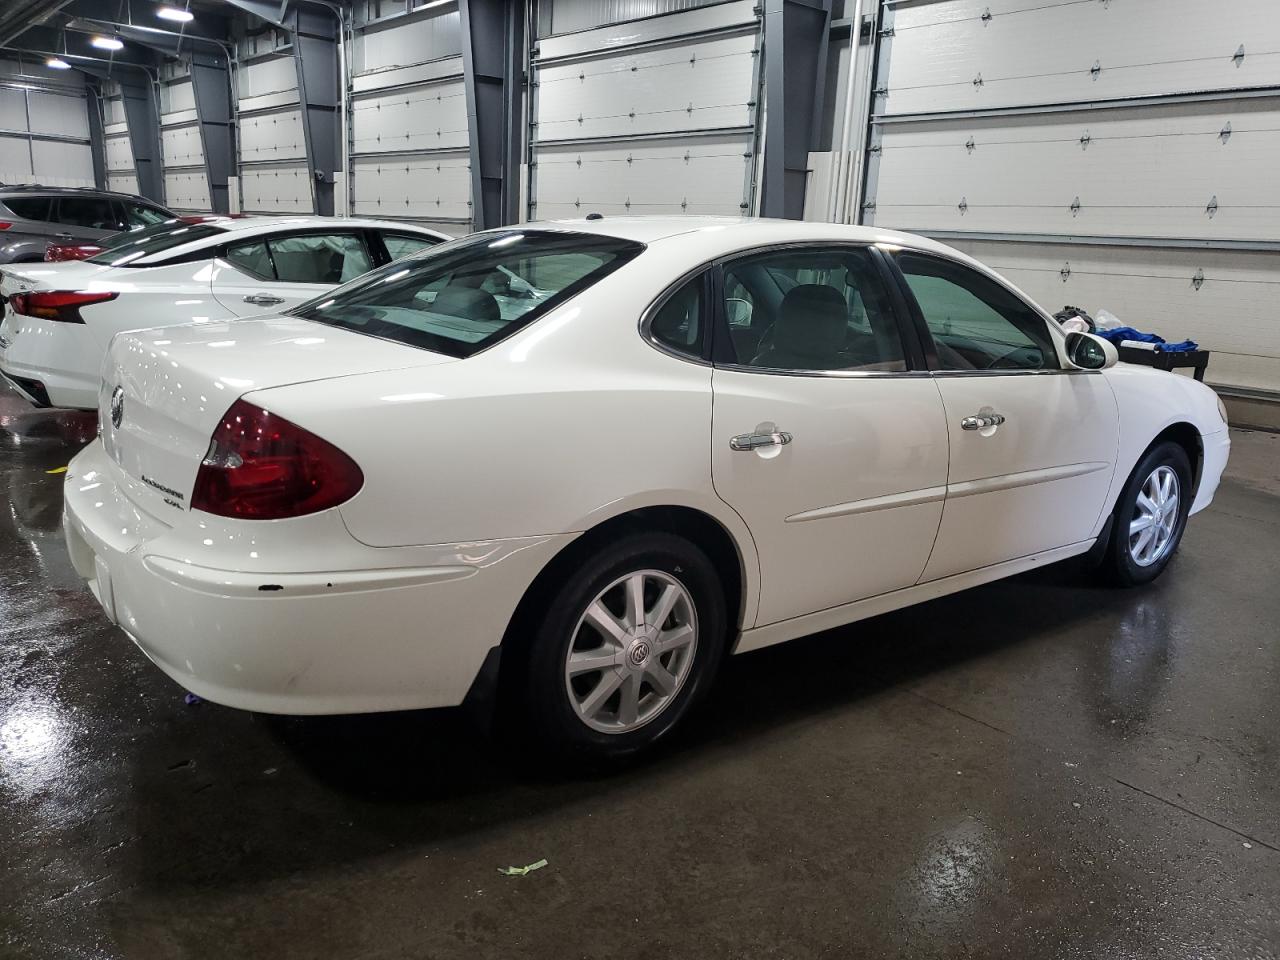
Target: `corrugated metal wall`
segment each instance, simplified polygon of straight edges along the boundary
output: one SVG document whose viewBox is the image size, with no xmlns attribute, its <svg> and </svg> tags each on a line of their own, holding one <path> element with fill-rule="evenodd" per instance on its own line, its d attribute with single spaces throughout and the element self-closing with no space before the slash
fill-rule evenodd
<svg viewBox="0 0 1280 960">
<path fill-rule="evenodd" d="M 421 222 L 453 234 L 469 233 L 472 214 L 467 111 L 462 72 L 460 20 L 456 2 L 405 15 L 401 13 L 358 25 L 352 51 L 350 143 L 352 214 Z"/>
<path fill-rule="evenodd" d="M 1194 338 L 1215 352 L 1208 379 L 1223 385 L 1280 391 L 1280 324 L 1272 305 L 1280 288 L 1280 183 L 1275 175 L 1280 149 L 1280 22 L 1274 0 L 1164 0 L 1160 3 L 1017 0 L 903 0 L 886 6 L 869 167 L 867 222 L 939 236 L 987 260 L 1051 309 L 1070 303 L 1094 310 L 1103 306 L 1133 325 L 1175 339 Z"/>
<path fill-rule="evenodd" d="M 43 59 L 33 61 L 6 57 L 0 59 L 0 183 L 38 182 L 54 185 L 94 187 L 93 161 L 89 139 L 88 104 L 82 76 L 74 71 L 52 71 L 44 66 Z"/>
<path fill-rule="evenodd" d="M 759 60 L 759 12 L 751 0 L 711 4 L 684 4 L 692 9 L 560 35 L 539 37 L 533 50 L 532 137 L 529 201 L 530 219 L 576 218 L 592 211 L 608 214 L 742 214 L 752 209 L 758 140 Z M 592 23 L 627 11 L 680 4 L 599 4 L 576 0 L 554 0 L 539 5 L 539 23 L 556 25 Z"/>
<path fill-rule="evenodd" d="M 239 60 L 234 79 L 239 118 L 238 135 L 240 189 L 243 213 L 314 213 L 315 203 L 303 132 L 296 65 L 287 33 L 275 30 L 265 30 L 238 38 L 236 45 Z"/>
<path fill-rule="evenodd" d="M 210 192 L 200 131 L 196 113 L 189 63 L 184 61 L 169 61 L 161 68 L 160 105 L 161 139 L 165 200 L 168 207 L 176 211 L 211 212 Z"/>
</svg>

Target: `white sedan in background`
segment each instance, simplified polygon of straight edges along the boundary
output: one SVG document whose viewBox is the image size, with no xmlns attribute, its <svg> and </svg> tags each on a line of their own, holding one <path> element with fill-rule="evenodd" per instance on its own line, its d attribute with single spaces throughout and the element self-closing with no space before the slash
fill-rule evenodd
<svg viewBox="0 0 1280 960">
<path fill-rule="evenodd" d="M 83 261 L 5 265 L 0 273 L 0 296 L 4 302 L 0 319 L 0 373 L 35 405 L 90 409 L 96 408 L 100 366 L 111 338 L 120 331 L 144 327 L 254 316 L 288 309 L 374 268 L 448 239 L 444 234 L 411 224 L 358 219 L 260 217 L 222 220 L 141 233 Z"/>
<path fill-rule="evenodd" d="M 685 218 L 600 220 L 491 230 L 380 269 L 286 316 L 128 333 L 112 341 L 100 394 L 101 437 L 72 461 L 65 484 L 66 531 L 74 563 L 107 612 L 163 671 L 202 698 L 269 713 L 316 714 L 446 706 L 498 690 L 540 740 L 583 757 L 625 756 L 660 740 L 706 692 L 725 654 L 771 645 L 1091 551 L 1113 582 L 1149 582 L 1171 561 L 1188 517 L 1211 502 L 1230 450 L 1224 411 L 1212 390 L 1186 377 L 1120 364 L 1105 340 L 1062 330 L 1042 309 L 981 264 L 931 240 L 874 229 L 810 223 Z"/>
</svg>

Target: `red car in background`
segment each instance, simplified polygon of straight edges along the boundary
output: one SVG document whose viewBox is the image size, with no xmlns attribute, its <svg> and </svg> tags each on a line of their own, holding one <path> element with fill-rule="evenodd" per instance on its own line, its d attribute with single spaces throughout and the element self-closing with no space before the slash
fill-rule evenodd
<svg viewBox="0 0 1280 960">
<path fill-rule="evenodd" d="M 149 234 L 161 233 L 178 226 L 209 222 L 241 217 L 243 214 L 225 215 L 196 215 L 179 216 L 139 230 L 127 230 L 104 238 L 101 243 L 69 244 L 52 244 L 48 246 L 44 258 L 45 262 L 60 262 L 86 259 L 127 240 L 136 240 L 144 231 Z"/>
</svg>

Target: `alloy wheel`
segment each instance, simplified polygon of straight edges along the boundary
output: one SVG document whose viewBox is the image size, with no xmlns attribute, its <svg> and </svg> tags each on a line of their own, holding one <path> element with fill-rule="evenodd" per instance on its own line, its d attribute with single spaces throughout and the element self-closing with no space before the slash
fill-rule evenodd
<svg viewBox="0 0 1280 960">
<path fill-rule="evenodd" d="M 1155 468 L 1142 485 L 1136 499 L 1134 513 L 1129 525 L 1129 551 L 1131 559 L 1140 567 L 1148 567 L 1160 561 L 1170 550 L 1180 516 L 1180 484 L 1176 472 L 1167 464 Z"/>
<path fill-rule="evenodd" d="M 698 639 L 697 612 L 690 592 L 677 578 L 663 571 L 650 569 L 631 572 L 615 580 L 594 598 L 578 621 L 566 659 L 564 676 L 569 698 L 580 720 L 592 729 L 609 734 L 629 733 L 654 719 L 673 702 L 692 670 Z"/>
</svg>

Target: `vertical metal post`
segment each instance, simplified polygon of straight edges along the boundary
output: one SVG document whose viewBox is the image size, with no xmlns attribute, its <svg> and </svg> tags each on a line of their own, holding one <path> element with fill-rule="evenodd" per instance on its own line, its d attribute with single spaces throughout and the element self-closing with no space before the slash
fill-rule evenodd
<svg viewBox="0 0 1280 960">
<path fill-rule="evenodd" d="M 140 195 L 160 203 L 165 203 L 159 121 L 159 105 L 155 86 L 145 68 L 138 68 L 138 72 L 127 75 L 122 73 L 118 79 L 120 87 Z"/>
<path fill-rule="evenodd" d="M 856 194 L 856 205 L 853 213 L 854 223 L 872 225 L 875 220 L 875 199 L 882 153 L 881 149 L 882 133 L 876 121 L 881 112 L 877 108 L 877 101 L 881 99 L 887 101 L 888 91 L 889 59 L 894 28 L 894 7 L 882 2 L 873 29 L 874 55 L 867 134 L 866 158 Z"/>
<path fill-rule="evenodd" d="M 228 180 L 236 173 L 229 64 L 225 56 L 196 53 L 191 58 L 191 80 L 210 196 L 211 207 L 214 213 L 229 213 Z"/>
<path fill-rule="evenodd" d="M 522 5 L 499 0 L 460 0 L 464 78 L 470 138 L 473 228 L 478 230 L 519 221 L 520 131 L 523 107 L 520 85 L 523 60 L 524 28 Z"/>
<path fill-rule="evenodd" d="M 803 219 L 809 154 L 813 147 L 822 114 L 830 20 L 830 0 L 764 0 L 765 63 L 765 128 L 763 193 L 761 203 L 763 216 Z"/>
<path fill-rule="evenodd" d="M 314 208 L 317 214 L 331 216 L 334 212 L 334 175 L 341 163 L 341 145 L 339 141 L 339 110 L 342 99 L 340 84 L 346 82 L 339 75 L 337 34 L 343 29 L 343 19 L 336 11 L 316 12 L 309 9 L 292 9 L 287 16 L 287 25 L 292 38 L 308 163 L 313 188 Z M 336 32 L 332 24 L 335 18 L 339 22 Z"/>
<path fill-rule="evenodd" d="M 32 135 L 30 101 L 30 90 L 24 86 L 23 91 L 26 133 L 28 142 L 29 163 L 32 173 L 33 182 L 36 176 L 36 164 L 34 156 L 34 138 Z"/>
<path fill-rule="evenodd" d="M 86 106 L 90 139 L 90 146 L 95 185 L 99 189 L 107 189 L 107 178 L 105 148 L 104 109 L 100 85 L 95 81 L 91 81 L 86 88 L 87 95 Z"/>
</svg>

